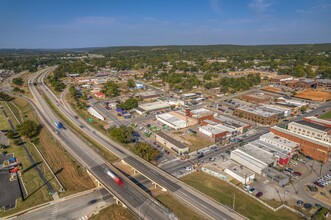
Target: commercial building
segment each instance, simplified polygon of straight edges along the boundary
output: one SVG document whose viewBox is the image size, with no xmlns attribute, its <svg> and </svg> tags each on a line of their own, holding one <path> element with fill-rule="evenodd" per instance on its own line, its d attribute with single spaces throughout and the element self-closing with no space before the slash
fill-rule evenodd
<svg viewBox="0 0 331 220">
<path fill-rule="evenodd" d="M 266 95 L 263 93 L 253 93 L 255 94 L 250 94 L 244 95 L 241 97 L 242 99 L 249 102 L 261 104 L 262 103 L 266 104 L 270 103 L 271 99 L 271 97 Z"/>
<path fill-rule="evenodd" d="M 184 106 L 185 105 L 184 101 L 177 99 L 171 99 L 167 100 L 170 106 L 177 107 Z"/>
<path fill-rule="evenodd" d="M 290 80 L 293 80 L 293 76 L 285 75 L 278 75 L 274 77 L 275 78 L 270 79 L 269 84 L 271 85 L 280 86 L 282 82 Z"/>
<path fill-rule="evenodd" d="M 281 113 L 280 115 L 281 117 L 285 117 L 285 118 L 290 116 L 291 114 L 291 109 L 286 107 L 283 107 L 275 105 L 268 105 L 266 104 L 261 106 L 263 106 L 263 109 L 266 109 L 272 112 L 276 112 L 277 114 L 277 111 Z"/>
<path fill-rule="evenodd" d="M 268 167 L 270 162 L 271 165 L 274 162 L 273 159 L 272 159 L 268 161 L 267 158 L 264 159 L 262 154 L 258 159 L 255 155 L 253 157 L 250 152 L 245 149 L 241 148 L 239 149 L 233 150 L 231 153 L 230 158 L 240 164 L 255 172 L 255 173 L 262 174 L 262 170 Z"/>
<path fill-rule="evenodd" d="M 183 94 L 182 93 L 181 98 L 185 100 L 190 99 L 194 99 L 202 97 L 201 96 L 201 94 L 195 93 L 185 93 L 187 94 Z"/>
<path fill-rule="evenodd" d="M 194 110 L 186 109 L 185 114 L 190 117 L 195 118 L 198 120 L 198 123 L 201 123 L 202 121 L 207 119 L 212 120 L 214 118 L 214 114 L 216 114 L 212 111 L 204 108 L 199 108 Z"/>
<path fill-rule="evenodd" d="M 174 139 L 168 135 L 162 132 L 158 132 L 160 133 L 156 133 L 156 141 L 173 151 L 179 155 L 184 155 L 182 154 L 188 153 L 189 149 L 189 147 Z"/>
<path fill-rule="evenodd" d="M 224 172 L 233 178 L 237 180 L 243 184 L 247 184 L 251 183 L 254 179 L 255 177 L 255 173 L 243 166 L 231 160 L 227 160 L 219 165 L 223 168 Z"/>
<path fill-rule="evenodd" d="M 299 144 L 299 151 L 303 154 L 312 158 L 319 161 L 326 162 L 329 160 L 330 147 L 331 147 L 330 143 L 311 138 L 295 132 L 282 128 L 275 126 L 270 128 L 270 131 L 276 135 L 290 140 Z"/>
<path fill-rule="evenodd" d="M 226 117 L 222 115 L 216 115 L 218 116 L 214 116 L 213 122 L 214 121 L 223 125 L 230 128 L 234 129 L 240 134 L 244 133 L 249 129 L 251 128 L 251 125 L 228 117 Z"/>
<path fill-rule="evenodd" d="M 288 155 L 294 155 L 299 149 L 299 144 L 295 142 L 291 141 L 287 139 L 276 135 L 270 132 L 260 136 L 260 140 L 261 140 L 271 145 L 275 146 L 275 148 L 279 148 L 283 150 Z"/>
<path fill-rule="evenodd" d="M 300 108 L 304 106 L 308 107 L 309 103 L 296 100 L 284 98 L 285 97 L 279 97 L 278 99 L 277 97 L 276 103 L 282 105 L 290 107 L 295 107 Z"/>
<path fill-rule="evenodd" d="M 177 130 L 188 127 L 194 125 L 198 123 L 197 120 L 194 119 L 184 115 L 178 112 L 173 111 L 173 112 L 166 113 L 162 114 L 156 115 L 156 119 L 162 123 L 176 130 Z"/>
<path fill-rule="evenodd" d="M 139 104 L 137 108 L 135 108 L 135 110 L 138 114 L 143 115 L 153 111 L 163 110 L 171 108 L 170 107 L 170 106 L 167 102 L 161 101 L 157 101 L 155 102 Z"/>
<path fill-rule="evenodd" d="M 140 99 L 144 101 L 145 102 L 152 101 L 156 100 L 159 96 L 159 95 L 152 91 L 148 91 L 144 92 L 140 92 L 135 94 L 135 97 Z"/>
<path fill-rule="evenodd" d="M 331 90 L 331 79 L 318 79 L 316 80 L 317 84 L 317 88 L 319 89 L 322 89 Z"/>
<path fill-rule="evenodd" d="M 260 124 L 265 125 L 273 125 L 279 122 L 281 112 L 264 108 L 260 106 L 254 107 L 245 106 L 243 107 L 239 107 L 235 109 L 233 113 L 234 115 L 240 117 L 238 118 L 243 118 Z"/>
<path fill-rule="evenodd" d="M 224 128 L 224 126 L 218 124 L 216 125 L 207 124 L 209 125 L 201 126 L 199 128 L 199 133 L 204 134 L 202 135 L 209 138 L 207 139 L 209 139 L 215 142 L 219 142 L 226 139 L 228 137 L 232 135 L 228 132 L 228 130 Z"/>
<path fill-rule="evenodd" d="M 224 172 L 223 171 L 222 169 L 216 166 L 208 164 L 204 165 L 201 169 L 201 171 L 209 175 L 213 176 L 217 178 L 225 181 L 229 181 L 228 175 Z"/>
<path fill-rule="evenodd" d="M 322 125 L 328 128 L 331 128 L 331 121 L 326 120 L 317 118 L 318 117 L 311 116 L 309 117 L 305 117 L 304 120 L 310 122 Z"/>
<path fill-rule="evenodd" d="M 277 182 L 279 186 L 284 186 L 289 183 L 290 179 L 289 176 L 273 168 L 269 167 L 268 167 L 262 171 L 262 175 L 265 176 L 266 176 L 272 180 L 273 181 Z"/>
<path fill-rule="evenodd" d="M 296 122 L 292 122 L 288 124 L 288 130 L 314 139 L 326 142 L 331 144 L 331 128 L 327 127 L 322 124 L 320 124 L 314 123 L 310 121 L 303 120 Z"/>
</svg>

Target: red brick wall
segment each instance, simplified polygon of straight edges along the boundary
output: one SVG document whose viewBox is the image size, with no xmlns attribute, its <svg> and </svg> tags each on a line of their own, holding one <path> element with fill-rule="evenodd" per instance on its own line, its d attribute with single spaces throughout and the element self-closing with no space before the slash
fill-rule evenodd
<svg viewBox="0 0 331 220">
<path fill-rule="evenodd" d="M 270 128 L 270 131 L 276 135 L 277 135 L 295 142 L 299 143 L 299 148 L 300 152 L 307 156 L 309 156 L 316 160 L 327 162 L 329 158 L 329 155 L 328 155 L 330 151 L 329 148 L 325 147 L 313 142 L 307 141 L 283 132 L 275 130 L 276 129 Z"/>
</svg>

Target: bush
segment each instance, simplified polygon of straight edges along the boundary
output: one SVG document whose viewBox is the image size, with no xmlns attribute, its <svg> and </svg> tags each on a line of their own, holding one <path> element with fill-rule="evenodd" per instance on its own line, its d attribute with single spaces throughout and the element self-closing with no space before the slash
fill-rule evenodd
<svg viewBox="0 0 331 220">
<path fill-rule="evenodd" d="M 133 142 L 134 138 L 133 133 L 134 132 L 132 128 L 131 127 L 127 127 L 123 125 L 118 128 L 114 127 L 110 128 L 110 136 L 116 140 L 122 143 L 129 143 Z"/>
<path fill-rule="evenodd" d="M 40 130 L 42 126 L 33 121 L 29 120 L 28 120 L 17 126 L 17 130 L 18 132 L 21 136 L 25 136 L 29 138 L 36 137 L 34 136 L 38 135 Z"/>
<path fill-rule="evenodd" d="M 160 151 L 154 148 L 149 144 L 144 142 L 140 142 L 135 144 L 134 153 L 136 154 L 147 161 L 150 161 L 148 162 L 155 160 L 160 153 Z"/>
</svg>

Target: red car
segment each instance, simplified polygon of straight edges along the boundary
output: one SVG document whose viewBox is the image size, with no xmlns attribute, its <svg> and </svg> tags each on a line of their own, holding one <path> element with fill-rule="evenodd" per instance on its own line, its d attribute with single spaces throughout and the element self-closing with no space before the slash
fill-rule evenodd
<svg viewBox="0 0 331 220">
<path fill-rule="evenodd" d="M 292 174 L 299 176 L 303 175 L 302 174 L 302 173 L 296 171 Z"/>
<path fill-rule="evenodd" d="M 258 192 L 256 195 L 257 198 L 260 198 L 263 194 L 263 192 Z"/>
</svg>

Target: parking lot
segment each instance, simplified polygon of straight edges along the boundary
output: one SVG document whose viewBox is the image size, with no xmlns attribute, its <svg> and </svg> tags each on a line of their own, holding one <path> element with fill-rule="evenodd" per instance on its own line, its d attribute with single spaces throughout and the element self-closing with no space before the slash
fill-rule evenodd
<svg viewBox="0 0 331 220">
<path fill-rule="evenodd" d="M 0 206 L 3 210 L 7 210 L 16 206 L 16 199 L 20 198 L 21 197 L 21 193 L 20 189 L 19 184 L 16 178 L 12 181 L 10 181 L 10 174 L 7 168 L 1 168 L 0 171 Z M 9 154 L 4 156 L 0 156 L 0 164 L 3 164 L 5 160 L 8 160 L 8 158 L 13 157 L 13 154 Z M 20 178 L 21 184 L 23 187 L 23 184 L 21 180 Z M 25 197 L 26 193 L 27 192 L 23 192 Z"/>
</svg>

